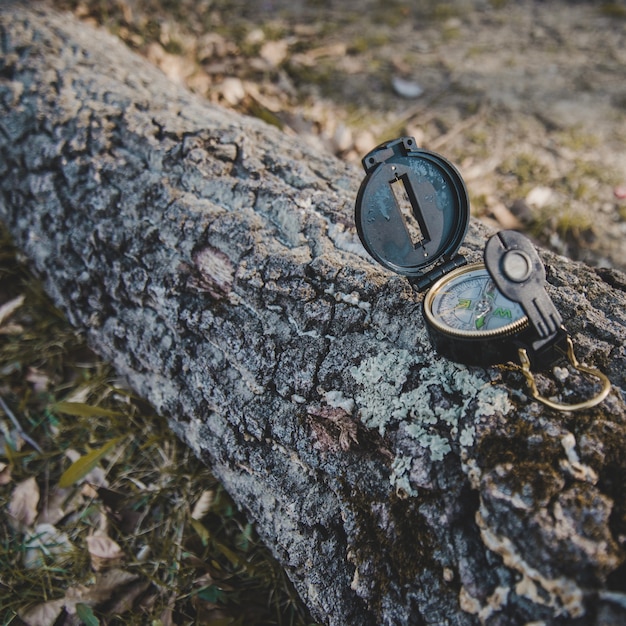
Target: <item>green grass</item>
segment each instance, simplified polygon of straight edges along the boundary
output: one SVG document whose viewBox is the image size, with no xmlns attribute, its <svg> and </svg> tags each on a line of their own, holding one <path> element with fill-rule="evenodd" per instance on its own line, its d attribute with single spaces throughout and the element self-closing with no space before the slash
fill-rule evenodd
<svg viewBox="0 0 626 626">
<path fill-rule="evenodd" d="M 614 1 L 616 2 L 605 2 L 600 4 L 599 11 L 601 14 L 612 19 L 626 19 L 626 7 L 620 2 Z"/>
<path fill-rule="evenodd" d="M 42 603 L 67 598 L 70 609 L 77 612 L 86 624 L 227 624 L 304 626 L 312 621 L 282 571 L 218 481 L 169 430 L 167 423 L 119 380 L 113 371 L 95 356 L 47 298 L 38 282 L 18 260 L 5 229 L 0 226 L 0 306 L 23 295 L 23 303 L 0 324 L 0 395 L 6 410 L 0 407 L 0 624 L 21 624 L 24 612 L 41 610 Z M 16 493 L 27 486 L 27 493 L 40 495 L 30 519 L 16 507 Z M 89 541 L 99 534 L 118 552 L 99 559 Z M 69 624 L 71 619 L 59 607 L 57 624 Z M 58 534 L 44 540 L 43 532 L 46 528 Z M 201 497 L 205 505 L 191 515 Z"/>
</svg>

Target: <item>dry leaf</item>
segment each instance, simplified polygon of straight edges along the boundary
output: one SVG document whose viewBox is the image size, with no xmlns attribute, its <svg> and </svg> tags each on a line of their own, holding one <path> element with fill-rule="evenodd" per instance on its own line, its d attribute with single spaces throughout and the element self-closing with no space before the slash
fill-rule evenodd
<svg viewBox="0 0 626 626">
<path fill-rule="evenodd" d="M 95 585 L 101 593 L 108 593 L 107 599 L 112 596 L 114 591 L 115 591 L 120 587 L 135 581 L 140 577 L 136 574 L 133 574 L 120 569 L 113 569 L 103 573 L 96 574 L 96 580 Z"/>
<path fill-rule="evenodd" d="M 94 391 L 94 386 L 88 384 L 71 391 L 69 395 L 65 398 L 65 402 L 72 404 L 76 403 L 81 404 L 85 404 Z"/>
<path fill-rule="evenodd" d="M 4 463 L 0 462 L 0 485 L 5 485 L 11 482 L 12 478 L 11 473 L 11 467 Z"/>
<path fill-rule="evenodd" d="M 282 40 L 278 41 L 269 41 L 264 44 L 263 45 L 259 53 L 262 59 L 266 61 L 270 65 L 274 67 L 278 66 L 286 59 L 288 52 L 288 44 L 286 40 Z"/>
<path fill-rule="evenodd" d="M 513 229 L 518 230 L 522 228 L 522 225 L 519 219 L 501 202 L 497 202 L 489 208 L 489 212 L 497 221 L 502 229 Z"/>
<path fill-rule="evenodd" d="M 300 53 L 292 54 L 291 61 L 297 65 L 301 65 L 307 67 L 314 67 L 318 64 L 320 59 L 325 58 L 334 57 L 338 60 L 347 58 L 347 45 L 344 43 L 338 43 L 323 46 Z"/>
<path fill-rule="evenodd" d="M 527 204 L 532 208 L 539 209 L 544 208 L 554 201 L 556 196 L 554 191 L 552 188 L 545 186 L 537 186 L 530 190 L 525 199 Z"/>
<path fill-rule="evenodd" d="M 246 92 L 242 80 L 236 77 L 226 77 L 222 82 L 219 89 L 226 102 L 232 106 L 238 105 L 246 96 Z"/>
<path fill-rule="evenodd" d="M 133 607 L 138 598 L 150 587 L 150 581 L 138 581 L 127 586 L 122 593 L 116 594 L 115 601 L 110 608 L 110 613 L 114 615 L 121 615 L 133 609 Z"/>
<path fill-rule="evenodd" d="M 0 307 L 0 326 L 19 308 L 23 305 L 25 299 L 25 295 L 21 295 L 7 302 Z"/>
<path fill-rule="evenodd" d="M 357 425 L 348 412 L 341 407 L 322 406 L 324 407 L 309 407 L 308 412 L 311 418 L 311 424 L 316 440 L 313 445 L 318 449 L 336 451 L 340 449 L 347 452 L 353 444 L 358 444 Z"/>
<path fill-rule="evenodd" d="M 193 64 L 183 57 L 169 53 L 161 46 L 158 43 L 154 42 L 149 46 L 147 55 L 150 61 L 157 65 L 163 73 L 167 75 L 170 80 L 180 85 L 184 85 L 185 79 L 192 75 L 195 68 Z"/>
<path fill-rule="evenodd" d="M 195 520 L 201 520 L 209 511 L 213 503 L 215 494 L 213 490 L 207 490 L 202 493 L 200 497 L 195 504 L 191 514 L 191 518 Z"/>
<path fill-rule="evenodd" d="M 43 372 L 33 367 L 29 367 L 25 379 L 33 385 L 34 391 L 38 393 L 46 391 L 50 383 L 50 378 Z"/>
<path fill-rule="evenodd" d="M 89 499 L 96 499 L 98 496 L 98 492 L 97 488 L 88 483 L 82 486 L 81 491 L 81 495 Z M 98 469 L 100 468 L 95 468 Z"/>
<path fill-rule="evenodd" d="M 24 332 L 24 328 L 22 325 L 14 323 L 3 324 L 0 328 L 0 335 L 16 335 L 20 334 Z"/>
<path fill-rule="evenodd" d="M 81 494 L 76 492 L 72 489 L 62 489 L 57 486 L 53 486 L 48 495 L 42 502 L 41 510 L 38 518 L 38 522 L 43 523 L 55 524 L 65 516 L 78 510 L 84 504 L 84 499 Z"/>
<path fill-rule="evenodd" d="M 8 510 L 10 516 L 16 521 L 29 527 L 33 525 L 37 515 L 37 507 L 40 496 L 39 488 L 34 476 L 18 484 L 13 492 Z"/>
<path fill-rule="evenodd" d="M 101 531 L 107 531 L 106 523 L 109 518 L 115 520 L 117 529 L 124 534 L 133 534 L 136 530 L 145 513 L 142 506 L 138 506 L 140 495 L 131 496 L 127 493 L 122 493 L 101 487 L 96 490 L 97 497 L 100 499 L 106 513 L 102 518 L 99 527 Z M 154 489 L 154 484 L 150 486 Z M 142 491 L 143 487 L 138 487 Z"/>
<path fill-rule="evenodd" d="M 119 593 L 121 588 L 137 580 L 139 576 L 120 569 L 113 569 L 106 572 L 96 574 L 94 584 L 89 586 L 79 585 L 69 588 L 64 599 L 65 608 L 70 615 L 74 615 L 76 612 L 76 604 L 84 604 L 91 607 L 95 607 L 110 600 Z"/>
<path fill-rule="evenodd" d="M 23 557 L 24 565 L 26 569 L 35 569 L 44 565 L 44 557 L 54 557 L 54 565 L 59 565 L 59 561 L 73 554 L 74 548 L 67 534 L 60 531 L 50 523 L 40 523 L 30 532 L 24 542 L 25 550 Z"/>
<path fill-rule="evenodd" d="M 91 559 L 92 566 L 95 571 L 101 571 L 118 565 L 124 559 L 124 554 L 121 548 L 116 542 L 101 531 L 97 531 L 92 535 L 86 538 L 88 549 Z"/>
<path fill-rule="evenodd" d="M 392 79 L 392 87 L 397 94 L 405 98 L 410 99 L 417 98 L 423 94 L 424 90 L 417 82 L 405 79 L 399 76 L 394 76 Z"/>
<path fill-rule="evenodd" d="M 65 604 L 65 600 L 63 598 L 50 601 L 33 606 L 25 610 L 18 611 L 19 616 L 23 622 L 29 626 L 51 626 L 55 624 Z"/>
<path fill-rule="evenodd" d="M 174 626 L 173 613 L 173 606 L 167 606 L 160 615 L 160 619 L 162 626 Z"/>
</svg>

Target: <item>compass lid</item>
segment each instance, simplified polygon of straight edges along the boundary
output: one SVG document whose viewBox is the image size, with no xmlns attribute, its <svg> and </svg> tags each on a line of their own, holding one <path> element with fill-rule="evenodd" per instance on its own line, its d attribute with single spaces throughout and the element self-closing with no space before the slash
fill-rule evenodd
<svg viewBox="0 0 626 626">
<path fill-rule="evenodd" d="M 457 169 L 443 157 L 433 152 L 418 148 L 413 137 L 403 137 L 380 145 L 365 156 L 362 161 L 366 174 L 357 196 L 355 211 L 357 232 L 368 253 L 386 268 L 411 278 L 419 289 L 425 288 L 446 271 L 445 267 L 454 267 L 464 264 L 465 260 L 457 254 L 468 228 L 470 215 L 468 194 L 464 183 Z"/>
</svg>

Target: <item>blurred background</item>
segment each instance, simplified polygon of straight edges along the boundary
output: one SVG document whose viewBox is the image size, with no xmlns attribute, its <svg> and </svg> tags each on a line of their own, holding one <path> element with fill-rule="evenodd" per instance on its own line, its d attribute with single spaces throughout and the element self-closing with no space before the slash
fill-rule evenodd
<svg viewBox="0 0 626 626">
<path fill-rule="evenodd" d="M 262 119 L 306 140 L 312 148 L 325 150 L 354 163 L 378 143 L 405 134 L 414 136 L 419 145 L 442 153 L 459 167 L 470 191 L 473 214 L 496 228 L 519 228 L 553 250 L 589 264 L 626 269 L 626 1 L 455 0 L 431 3 L 425 0 L 364 0 L 356 5 L 335 0 L 181 0 L 60 0 L 56 5 L 110 31 L 162 69 L 171 79 L 212 101 Z"/>
</svg>

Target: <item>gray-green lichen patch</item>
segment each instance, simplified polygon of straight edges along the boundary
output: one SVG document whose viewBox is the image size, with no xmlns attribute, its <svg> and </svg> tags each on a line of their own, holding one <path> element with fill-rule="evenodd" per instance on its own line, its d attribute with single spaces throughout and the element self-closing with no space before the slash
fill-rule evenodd
<svg viewBox="0 0 626 626">
<path fill-rule="evenodd" d="M 412 467 L 412 458 L 409 456 L 400 455 L 395 457 L 392 463 L 391 469 L 390 482 L 394 486 L 397 493 L 402 494 L 406 494 L 407 496 L 414 497 L 418 495 L 418 490 L 412 487 L 410 479 L 410 474 Z"/>
<path fill-rule="evenodd" d="M 432 462 L 442 461 L 453 449 L 467 449 L 474 444 L 475 430 L 474 421 L 497 413 L 505 415 L 513 408 L 505 389 L 492 385 L 483 370 L 472 369 L 430 356 L 390 346 L 386 351 L 363 359 L 359 364 L 350 368 L 349 373 L 357 384 L 354 400 L 362 423 L 369 428 L 376 429 L 381 436 L 393 433 L 398 443 L 395 457 L 392 463 L 390 481 L 397 491 L 410 495 L 418 495 L 411 482 L 414 458 L 427 450 Z"/>
</svg>

